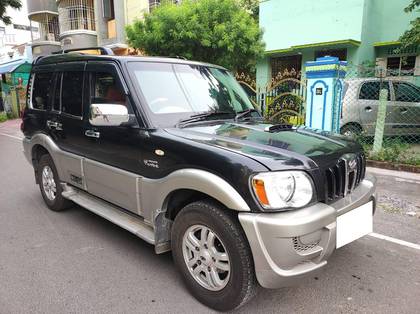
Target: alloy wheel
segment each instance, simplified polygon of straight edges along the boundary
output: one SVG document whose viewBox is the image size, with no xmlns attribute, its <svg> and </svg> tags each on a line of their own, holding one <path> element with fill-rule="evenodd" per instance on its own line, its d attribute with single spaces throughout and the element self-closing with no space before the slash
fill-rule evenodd
<svg viewBox="0 0 420 314">
<path fill-rule="evenodd" d="M 182 250 L 185 263 L 192 277 L 203 287 L 212 291 L 218 291 L 224 288 L 227 284 L 229 280 L 231 272 L 230 262 L 228 253 L 223 243 L 217 235 L 209 228 L 203 225 L 193 225 L 187 229 L 183 237 L 182 246 L 183 250 Z"/>
</svg>

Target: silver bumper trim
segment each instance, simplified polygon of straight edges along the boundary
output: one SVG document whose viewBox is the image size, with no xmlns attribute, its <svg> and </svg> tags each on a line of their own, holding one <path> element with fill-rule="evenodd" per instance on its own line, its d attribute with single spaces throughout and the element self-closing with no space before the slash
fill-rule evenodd
<svg viewBox="0 0 420 314">
<path fill-rule="evenodd" d="M 372 200 L 375 200 L 375 178 L 367 175 L 357 188 L 343 199 L 331 204 L 318 203 L 308 207 L 293 211 L 274 213 L 239 213 L 238 217 L 248 239 L 253 254 L 256 274 L 259 284 L 266 288 L 277 288 L 291 285 L 326 265 L 328 258 L 335 249 L 336 245 L 336 221 L 337 217 Z M 300 240 L 314 242 L 317 249 L 310 250 L 303 252 L 296 249 L 296 242 Z"/>
</svg>

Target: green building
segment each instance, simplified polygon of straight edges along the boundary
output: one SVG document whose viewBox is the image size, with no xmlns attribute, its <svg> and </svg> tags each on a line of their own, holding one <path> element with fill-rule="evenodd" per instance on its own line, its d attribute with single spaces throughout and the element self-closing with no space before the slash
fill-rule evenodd
<svg viewBox="0 0 420 314">
<path fill-rule="evenodd" d="M 266 44 L 266 51 L 265 58 L 257 64 L 257 85 L 261 87 L 285 72 L 298 77 L 304 76 L 304 63 L 326 55 L 336 57 L 353 65 L 367 64 L 376 65 L 388 70 L 388 75 L 399 76 L 405 76 L 405 79 L 420 81 L 420 48 L 396 52 L 399 45 L 398 39 L 405 30 L 409 28 L 410 21 L 419 16 L 419 12 L 405 13 L 404 8 L 412 1 L 408 0 L 314 0 L 262 0 L 260 4 L 260 25 L 264 32 L 264 40 Z"/>
</svg>

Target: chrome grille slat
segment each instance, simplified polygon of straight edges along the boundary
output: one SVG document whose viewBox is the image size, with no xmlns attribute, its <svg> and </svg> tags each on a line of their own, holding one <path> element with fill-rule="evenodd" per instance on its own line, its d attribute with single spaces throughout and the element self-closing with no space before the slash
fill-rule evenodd
<svg viewBox="0 0 420 314">
<path fill-rule="evenodd" d="M 365 158 L 363 152 L 355 155 L 354 161 L 356 165 L 352 164 L 354 168 L 349 168 L 348 162 L 344 158 L 340 158 L 335 165 L 332 166 L 325 171 L 325 202 L 330 203 L 344 197 L 347 193 L 351 193 L 352 190 L 357 187 L 364 178 L 365 174 L 365 164 L 366 166 Z"/>
</svg>

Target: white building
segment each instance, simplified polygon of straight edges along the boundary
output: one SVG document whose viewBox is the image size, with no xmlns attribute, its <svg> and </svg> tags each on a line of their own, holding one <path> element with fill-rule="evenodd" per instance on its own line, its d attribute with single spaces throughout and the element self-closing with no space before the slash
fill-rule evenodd
<svg viewBox="0 0 420 314">
<path fill-rule="evenodd" d="M 6 14 L 12 18 L 12 24 L 6 25 L 0 20 L 0 65 L 15 60 L 31 56 L 25 55 L 25 46 L 31 42 L 31 33 L 30 22 L 28 17 L 26 1 L 22 1 L 22 8 L 19 10 L 8 8 Z M 33 33 L 37 33 L 39 26 L 33 23 Z"/>
</svg>

